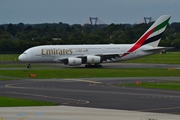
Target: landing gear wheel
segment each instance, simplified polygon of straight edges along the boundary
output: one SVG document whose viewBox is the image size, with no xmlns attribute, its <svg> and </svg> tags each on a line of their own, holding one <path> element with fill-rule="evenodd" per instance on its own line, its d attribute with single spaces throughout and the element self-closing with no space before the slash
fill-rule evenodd
<svg viewBox="0 0 180 120">
<path fill-rule="evenodd" d="M 86 68 L 91 68 L 93 66 L 91 65 L 85 65 Z"/>
<path fill-rule="evenodd" d="M 95 68 L 102 68 L 102 65 L 95 65 Z"/>
<path fill-rule="evenodd" d="M 93 65 L 89 64 L 91 65 L 88 64 L 84 66 L 87 68 L 102 68 L 102 65 L 96 65 L 98 64 Z"/>
<path fill-rule="evenodd" d="M 30 69 L 31 69 L 31 66 L 29 62 L 27 68 Z"/>
</svg>

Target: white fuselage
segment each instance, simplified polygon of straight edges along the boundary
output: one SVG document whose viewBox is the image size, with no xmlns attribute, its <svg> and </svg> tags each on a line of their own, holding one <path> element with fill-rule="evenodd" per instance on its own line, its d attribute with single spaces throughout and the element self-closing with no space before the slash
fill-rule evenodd
<svg viewBox="0 0 180 120">
<path fill-rule="evenodd" d="M 155 52 L 146 52 L 142 50 L 145 49 L 149 49 L 153 47 L 151 46 L 143 46 L 133 52 L 128 54 L 128 55 L 121 58 L 121 54 L 122 55 L 128 51 L 134 44 L 110 44 L 106 45 L 45 45 L 34 47 L 28 49 L 22 54 L 19 57 L 20 60 L 26 62 L 62 62 L 61 60 L 67 59 L 70 58 L 81 58 L 89 56 L 105 56 L 117 54 L 120 56 L 115 58 L 103 60 L 100 62 L 114 62 L 136 58 L 152 54 Z"/>
</svg>

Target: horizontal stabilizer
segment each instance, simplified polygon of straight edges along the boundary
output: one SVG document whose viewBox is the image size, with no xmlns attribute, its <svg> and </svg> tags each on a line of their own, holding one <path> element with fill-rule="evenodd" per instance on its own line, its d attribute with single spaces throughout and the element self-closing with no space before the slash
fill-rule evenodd
<svg viewBox="0 0 180 120">
<path fill-rule="evenodd" d="M 174 47 L 153 47 L 155 48 L 147 49 L 143 49 L 143 51 L 158 51 L 165 50 L 174 49 Z"/>
</svg>

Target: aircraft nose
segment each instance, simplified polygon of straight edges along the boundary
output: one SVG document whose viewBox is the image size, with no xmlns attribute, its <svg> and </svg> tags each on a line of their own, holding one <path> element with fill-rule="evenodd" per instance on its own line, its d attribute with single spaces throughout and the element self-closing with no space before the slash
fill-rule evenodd
<svg viewBox="0 0 180 120">
<path fill-rule="evenodd" d="M 26 61 L 26 55 L 24 54 L 22 54 L 17 58 L 21 61 Z"/>
</svg>

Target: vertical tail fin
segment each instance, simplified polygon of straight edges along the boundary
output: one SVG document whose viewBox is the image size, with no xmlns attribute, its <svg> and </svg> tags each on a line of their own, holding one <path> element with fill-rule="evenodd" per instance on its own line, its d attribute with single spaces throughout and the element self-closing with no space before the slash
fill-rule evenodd
<svg viewBox="0 0 180 120">
<path fill-rule="evenodd" d="M 160 16 L 152 26 L 143 34 L 135 44 L 136 45 L 140 46 L 139 47 L 143 45 L 150 45 L 154 47 L 157 47 L 165 30 L 169 21 L 170 17 L 169 15 L 162 15 L 164 16 Z"/>
<path fill-rule="evenodd" d="M 129 53 L 133 52 L 139 48 L 144 45 L 149 45 L 155 47 L 157 47 L 165 30 L 170 19 L 170 15 L 162 15 L 164 16 L 160 16 L 152 26 L 140 37 L 136 43 L 134 43 L 134 45 L 127 51 L 128 52 L 124 54 L 120 57 L 126 56 Z"/>
</svg>

